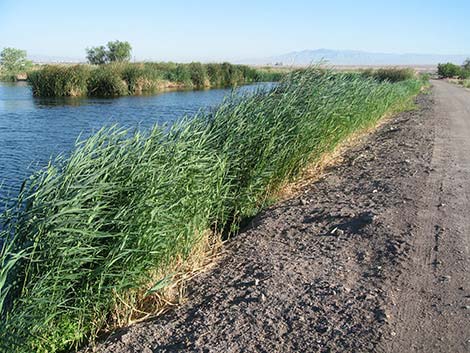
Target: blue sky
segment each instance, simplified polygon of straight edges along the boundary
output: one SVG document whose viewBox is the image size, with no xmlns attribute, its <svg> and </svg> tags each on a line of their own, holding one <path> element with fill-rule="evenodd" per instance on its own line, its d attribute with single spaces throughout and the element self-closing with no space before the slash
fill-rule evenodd
<svg viewBox="0 0 470 353">
<path fill-rule="evenodd" d="M 26 49 L 29 54 L 82 58 L 86 47 L 103 44 L 110 40 L 127 40 L 132 44 L 134 56 L 138 59 L 171 60 L 181 61 L 194 60 L 231 60 L 271 56 L 297 50 L 323 48 L 400 53 L 470 54 L 470 1 L 458 0 L 399 0 L 393 1 L 347 0 L 297 0 L 281 1 L 253 0 L 226 1 L 220 0 L 135 0 L 131 1 L 115 0 L 0 0 L 0 47 L 10 46 Z"/>
</svg>

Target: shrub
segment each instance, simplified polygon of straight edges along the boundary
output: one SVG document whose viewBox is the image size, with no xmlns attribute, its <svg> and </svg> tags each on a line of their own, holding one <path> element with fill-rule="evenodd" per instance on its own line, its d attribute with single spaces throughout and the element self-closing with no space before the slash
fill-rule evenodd
<svg viewBox="0 0 470 353">
<path fill-rule="evenodd" d="M 16 82 L 17 80 L 17 75 L 13 73 L 5 71 L 0 69 L 0 81 L 5 82 Z"/>
<path fill-rule="evenodd" d="M 462 71 L 461 67 L 452 63 L 444 63 L 442 64 L 438 64 L 438 73 L 439 77 L 444 78 L 449 78 L 456 77 L 460 75 Z"/>
<path fill-rule="evenodd" d="M 466 79 L 470 78 L 470 69 L 466 69 L 462 67 L 459 74 L 459 78 L 462 79 Z"/>
</svg>

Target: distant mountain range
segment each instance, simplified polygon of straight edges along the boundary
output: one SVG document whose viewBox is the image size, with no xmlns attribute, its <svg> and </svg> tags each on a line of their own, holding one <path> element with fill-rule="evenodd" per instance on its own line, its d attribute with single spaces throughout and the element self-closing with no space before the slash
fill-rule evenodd
<svg viewBox="0 0 470 353">
<path fill-rule="evenodd" d="M 292 52 L 276 56 L 240 61 L 241 63 L 252 64 L 272 64 L 295 65 L 307 65 L 324 61 L 329 64 L 334 65 L 394 65 L 434 65 L 444 62 L 451 62 L 457 64 L 462 64 L 465 59 L 470 55 L 449 55 L 404 53 L 406 54 L 380 53 L 350 50 L 315 49 L 317 50 L 305 50 Z"/>
<path fill-rule="evenodd" d="M 262 65 L 268 64 L 273 65 L 275 64 L 304 66 L 323 61 L 324 62 L 331 65 L 371 66 L 390 65 L 436 65 L 443 62 L 451 62 L 457 64 L 462 64 L 470 55 L 453 55 L 423 54 L 407 53 L 403 54 L 385 53 L 380 53 L 352 50 L 315 49 L 317 50 L 309 50 L 297 51 L 270 57 L 265 57 L 233 61 L 236 63 Z M 52 63 L 63 62 L 72 63 L 85 62 L 85 58 L 38 55 L 30 55 L 29 58 L 35 62 L 42 63 Z"/>
<path fill-rule="evenodd" d="M 36 63 L 76 63 L 85 62 L 86 60 L 82 58 L 75 57 L 59 56 L 52 56 L 36 54 L 31 54 L 33 55 L 28 55 L 28 59 L 29 59 Z"/>
</svg>

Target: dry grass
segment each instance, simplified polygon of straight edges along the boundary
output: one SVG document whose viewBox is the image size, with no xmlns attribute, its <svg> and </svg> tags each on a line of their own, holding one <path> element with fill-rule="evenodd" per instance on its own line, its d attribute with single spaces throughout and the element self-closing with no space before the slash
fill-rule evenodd
<svg viewBox="0 0 470 353">
<path fill-rule="evenodd" d="M 204 272 L 213 267 L 217 260 L 222 254 L 222 237 L 208 229 L 201 237 L 200 241 L 196 242 L 190 254 L 185 258 L 179 256 L 168 266 L 153 270 L 150 274 L 151 280 L 140 288 L 132 292 L 125 298 L 114 292 L 116 306 L 112 309 L 112 317 L 104 331 L 113 331 L 117 328 L 137 323 L 162 314 L 168 311 L 171 307 L 176 306 L 182 303 L 186 300 L 186 287 L 188 282 L 194 277 Z M 135 303 L 132 307 L 129 303 Z"/>
</svg>

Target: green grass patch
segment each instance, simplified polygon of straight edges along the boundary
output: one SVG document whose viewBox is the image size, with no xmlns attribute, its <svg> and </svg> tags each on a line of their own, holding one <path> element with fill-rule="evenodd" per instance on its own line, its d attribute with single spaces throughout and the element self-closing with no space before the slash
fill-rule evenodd
<svg viewBox="0 0 470 353">
<path fill-rule="evenodd" d="M 420 90 L 422 81 L 410 80 L 393 83 L 367 78 L 360 74 L 334 73 L 325 70 L 310 69 L 292 73 L 271 91 L 228 99 L 214 111 L 183 119 L 170 127 L 156 126 L 148 131 L 123 131 L 116 127 L 106 128 L 86 140 L 79 142 L 69 157 L 52 161 L 48 167 L 28 179 L 11 207 L 1 216 L 3 247 L 0 253 L 0 310 L 2 317 L 0 341 L 5 352 L 56 352 L 71 349 L 94 338 L 103 329 L 125 324 L 148 299 L 165 283 L 175 262 L 184 262 L 207 233 L 236 232 L 242 220 L 257 213 L 268 204 L 285 183 L 299 176 L 303 169 L 334 148 L 353 132 L 372 126 L 385 114 L 403 109 Z"/>
</svg>

